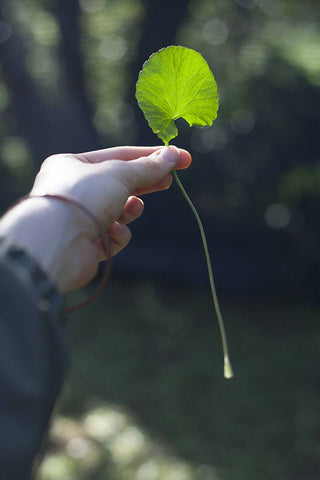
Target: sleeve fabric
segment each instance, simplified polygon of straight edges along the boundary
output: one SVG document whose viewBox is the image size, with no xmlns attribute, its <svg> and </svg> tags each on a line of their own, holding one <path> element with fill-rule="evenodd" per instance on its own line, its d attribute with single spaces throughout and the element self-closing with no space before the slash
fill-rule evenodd
<svg viewBox="0 0 320 480">
<path fill-rule="evenodd" d="M 40 268 L 34 259 L 7 238 L 0 238 L 0 480 L 29 480 L 32 475 L 33 464 L 47 430 L 56 399 L 60 391 L 67 364 L 67 356 L 64 342 L 65 336 L 65 321 L 62 314 L 63 300 L 52 282 Z"/>
</svg>

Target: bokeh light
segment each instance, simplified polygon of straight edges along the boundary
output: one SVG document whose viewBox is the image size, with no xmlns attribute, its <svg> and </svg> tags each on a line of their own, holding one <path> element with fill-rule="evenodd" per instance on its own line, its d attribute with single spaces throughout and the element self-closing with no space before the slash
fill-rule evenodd
<svg viewBox="0 0 320 480">
<path fill-rule="evenodd" d="M 1 159 L 2 163 L 9 169 L 12 171 L 17 172 L 21 170 L 25 172 L 25 168 L 30 165 L 30 152 L 27 145 L 22 138 L 16 136 L 12 137 L 7 136 L 2 142 L 0 147 Z"/>
<path fill-rule="evenodd" d="M 85 438 L 79 437 L 73 437 L 67 442 L 66 447 L 66 452 L 71 458 L 75 459 L 79 459 L 83 457 L 88 454 L 89 450 L 89 446 L 88 442 Z"/>
<path fill-rule="evenodd" d="M 83 422 L 83 426 L 86 432 L 93 438 L 97 440 L 104 441 L 115 435 L 125 427 L 128 421 L 128 420 L 124 414 L 114 409 L 105 407 L 101 407 L 90 411 L 85 417 Z"/>
<path fill-rule="evenodd" d="M 104 0 L 79 0 L 79 3 L 84 12 L 89 13 L 95 13 L 100 11 L 104 8 L 106 1 Z"/>
<path fill-rule="evenodd" d="M 121 35 L 111 34 L 105 37 L 104 37 L 100 44 L 99 49 L 99 53 L 105 58 L 111 61 L 117 61 L 121 59 L 125 55 L 127 51 L 127 45 L 126 41 Z"/>
<path fill-rule="evenodd" d="M 280 203 L 276 203 L 271 205 L 270 205 L 266 211 L 265 216 L 265 220 L 268 226 L 275 228 L 284 228 L 288 226 L 291 217 L 289 208 L 285 205 Z"/>
<path fill-rule="evenodd" d="M 111 453 L 115 461 L 121 463 L 130 463 L 134 458 L 139 457 L 143 454 L 147 446 L 147 443 L 144 435 L 140 429 L 135 426 L 129 426 L 122 431 L 118 433 L 111 445 Z"/>
<path fill-rule="evenodd" d="M 135 480 L 156 480 L 159 478 L 160 474 L 160 466 L 155 461 L 149 460 L 141 465 L 138 469 L 136 475 Z"/>
<path fill-rule="evenodd" d="M 217 150 L 218 151 L 223 150 L 227 144 L 228 140 L 228 135 L 226 130 L 227 129 L 217 124 L 214 128 L 202 129 L 198 129 L 193 132 L 191 138 L 191 143 L 192 147 L 196 152 L 201 153 L 206 153 Z"/>
<path fill-rule="evenodd" d="M 60 30 L 55 17 L 48 12 L 40 11 L 35 16 L 33 19 L 32 28 L 35 39 L 39 44 L 49 46 L 53 46 L 57 45 L 60 39 Z"/>
<path fill-rule="evenodd" d="M 204 40 L 211 45 L 215 46 L 223 44 L 227 40 L 229 35 L 229 31 L 227 25 L 222 21 L 218 19 L 214 19 L 207 21 L 203 27 L 202 34 Z"/>
<path fill-rule="evenodd" d="M 239 109 L 234 112 L 233 113 L 230 119 L 230 125 L 233 131 L 239 134 L 246 134 L 250 133 L 253 129 L 254 128 L 255 120 L 254 115 L 249 111 L 245 109 Z"/>
<path fill-rule="evenodd" d="M 265 50 L 261 44 L 256 43 L 256 44 L 252 43 L 244 46 L 240 52 L 240 63 L 243 68 L 249 72 L 254 75 L 262 75 L 265 71 L 267 64 L 267 55 Z"/>
<path fill-rule="evenodd" d="M 60 72 L 60 69 L 55 56 L 48 54 L 47 50 L 39 46 L 38 48 L 34 48 L 27 54 L 26 59 L 26 64 L 28 69 L 32 75 L 35 80 L 41 84 L 55 84 Z"/>
<path fill-rule="evenodd" d="M 284 0 L 259 0 L 259 7 L 261 11 L 269 15 L 276 16 L 281 15 L 283 12 L 285 5 L 286 1 Z"/>
</svg>

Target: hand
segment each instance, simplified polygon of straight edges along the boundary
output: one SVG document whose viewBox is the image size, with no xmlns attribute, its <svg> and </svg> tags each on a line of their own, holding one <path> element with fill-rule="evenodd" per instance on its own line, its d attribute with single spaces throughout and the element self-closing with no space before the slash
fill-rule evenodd
<svg viewBox="0 0 320 480">
<path fill-rule="evenodd" d="M 170 172 L 174 169 L 187 168 L 191 162 L 190 154 L 175 147 L 117 147 L 109 149 L 79 154 L 62 154 L 52 156 L 45 160 L 36 178 L 30 195 L 58 194 L 72 196 L 86 206 L 100 221 L 108 232 L 111 245 L 111 255 L 115 254 L 127 245 L 132 235 L 127 225 L 142 214 L 144 205 L 141 199 L 135 196 L 169 188 L 172 181 Z M 62 292 L 77 288 L 91 280 L 97 271 L 98 261 L 105 259 L 100 245 L 99 234 L 92 222 L 84 213 L 55 199 L 37 198 L 22 203 L 10 211 L 0 223 L 0 233 L 10 234 L 16 242 L 28 249 L 48 272 Z"/>
</svg>

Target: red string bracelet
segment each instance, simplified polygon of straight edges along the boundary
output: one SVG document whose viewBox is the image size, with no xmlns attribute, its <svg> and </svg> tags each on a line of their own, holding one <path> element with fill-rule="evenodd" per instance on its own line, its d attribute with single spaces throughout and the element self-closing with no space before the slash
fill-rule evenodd
<svg viewBox="0 0 320 480">
<path fill-rule="evenodd" d="M 104 288 L 110 275 L 111 269 L 111 253 L 110 246 L 107 234 L 104 228 L 101 223 L 95 215 L 85 206 L 79 201 L 71 196 L 54 194 L 44 194 L 42 195 L 30 195 L 21 199 L 24 200 L 30 198 L 50 198 L 59 200 L 63 202 L 71 204 L 79 209 L 89 217 L 96 226 L 102 239 L 101 246 L 105 255 L 108 260 L 105 264 L 101 279 L 96 289 L 91 296 L 90 296 L 85 300 L 73 306 L 67 306 L 64 310 L 64 312 L 69 313 L 84 307 L 92 302 L 100 295 Z"/>
</svg>

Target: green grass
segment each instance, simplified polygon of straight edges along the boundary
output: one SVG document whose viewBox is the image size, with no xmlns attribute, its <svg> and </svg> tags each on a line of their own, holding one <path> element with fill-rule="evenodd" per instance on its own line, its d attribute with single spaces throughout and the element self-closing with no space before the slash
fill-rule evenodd
<svg viewBox="0 0 320 480">
<path fill-rule="evenodd" d="M 316 306 L 302 302 L 267 300 L 220 299 L 230 343 L 230 352 L 235 374 L 234 379 L 227 381 L 222 376 L 222 357 L 220 337 L 209 293 L 169 285 L 165 288 L 150 281 L 143 282 L 132 279 L 126 282 L 111 280 L 104 296 L 91 306 L 71 317 L 69 336 L 72 364 L 58 408 L 59 415 L 49 451 L 51 460 L 40 476 L 42 480 L 61 478 L 75 479 L 144 480 L 315 480 L 320 472 L 319 360 L 320 342 L 319 312 Z M 72 437 L 86 441 L 86 452 L 72 453 Z M 87 427 L 91 417 L 96 421 L 98 433 Z"/>
</svg>

